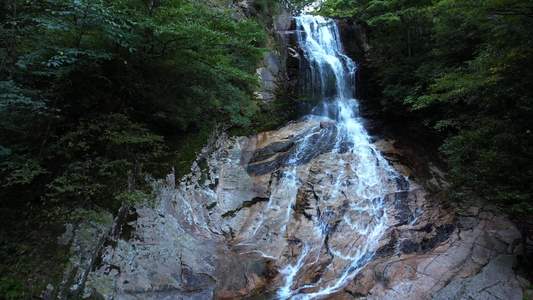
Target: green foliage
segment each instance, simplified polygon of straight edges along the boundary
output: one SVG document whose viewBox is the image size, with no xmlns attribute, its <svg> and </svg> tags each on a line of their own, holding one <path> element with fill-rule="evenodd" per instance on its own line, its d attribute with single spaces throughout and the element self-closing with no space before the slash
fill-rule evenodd
<svg viewBox="0 0 533 300">
<path fill-rule="evenodd" d="M 528 186 L 533 178 L 533 174 L 531 170 L 533 159 L 531 137 L 527 137 L 527 132 L 515 133 L 515 125 L 507 118 L 486 117 L 475 121 L 471 129 L 462 131 L 457 135 L 448 139 L 442 148 L 443 153 L 447 155 L 452 168 L 452 176 L 458 184 L 458 188 L 465 190 L 471 189 L 477 193 L 505 207 L 509 207 L 515 212 L 531 211 L 531 205 L 530 200 L 533 195 Z"/>
<path fill-rule="evenodd" d="M 117 208 L 121 204 L 120 200 L 125 196 L 132 193 L 134 189 L 142 187 L 144 180 L 142 170 L 144 164 L 149 163 L 162 154 L 162 137 L 153 134 L 139 124 L 132 123 L 126 116 L 119 114 L 97 116 L 90 119 L 82 119 L 75 129 L 62 137 L 52 149 L 54 153 L 70 162 L 62 172 L 48 186 L 49 192 L 45 198 L 54 201 L 63 201 L 68 198 L 70 202 L 95 203 L 107 208 Z M 129 190 L 127 194 L 122 193 Z"/>
<path fill-rule="evenodd" d="M 249 126 L 251 117 L 257 112 L 253 94 L 258 82 L 254 75 L 256 63 L 263 54 L 264 32 L 258 21 L 240 18 L 214 1 L 181 1 L 175 0 L 153 1 L 135 0 L 105 1 L 98 0 L 66 1 L 25 1 L 11 0 L 2 4 L 0 12 L 5 21 L 0 28 L 2 34 L 0 76 L 0 110 L 2 133 L 0 140 L 2 183 L 4 187 L 47 183 L 52 198 L 75 199 L 81 198 L 94 199 L 109 194 L 103 185 L 122 173 L 136 179 L 141 172 L 136 169 L 152 159 L 148 153 L 160 153 L 163 140 L 150 133 L 147 128 L 163 134 L 194 131 L 214 119 L 240 126 Z M 149 124 L 141 129 L 138 121 Z"/>
<path fill-rule="evenodd" d="M 0 293 L 4 294 L 5 299 L 11 300 L 12 299 L 18 299 L 23 298 L 24 292 L 24 286 L 20 280 L 19 278 L 15 278 L 4 277 L 0 278 Z"/>
<path fill-rule="evenodd" d="M 531 135 L 533 102 L 533 55 L 530 43 L 533 38 L 533 5 L 528 1 L 521 0 L 457 1 L 370 1 L 328 0 L 321 4 L 321 14 L 337 17 L 356 17 L 365 22 L 373 49 L 369 56 L 371 66 L 376 72 L 376 80 L 382 87 L 382 102 L 385 108 L 395 112 L 402 107 L 405 114 L 415 114 L 449 137 L 440 150 L 449 160 L 456 195 L 464 197 L 471 193 L 484 196 L 507 210 L 531 214 L 533 210 L 531 182 L 533 182 L 533 139 Z"/>
<path fill-rule="evenodd" d="M 268 4 L 269 0 L 254 0 L 253 4 L 255 8 L 259 9 L 260 10 L 265 10 L 268 6 Z"/>
<path fill-rule="evenodd" d="M 29 240 L 22 232 L 38 230 L 40 224 L 50 224 L 63 219 L 75 208 L 89 209 L 99 207 L 113 211 L 123 203 L 131 204 L 149 199 L 151 189 L 144 179 L 166 153 L 164 136 L 193 136 L 198 138 L 190 148 L 197 149 L 209 126 L 216 123 L 226 123 L 236 127 L 250 126 L 258 110 L 253 93 L 258 85 L 254 69 L 264 54 L 265 33 L 261 24 L 256 19 L 239 17 L 239 13 L 227 8 L 227 1 L 207 0 L 115 0 L 8 0 L 0 2 L 0 217 L 0 238 L 13 235 L 17 237 L 14 243 Z M 19 280 L 25 274 L 2 270 L 0 293 L 17 299 L 27 281 Z M 187 149 L 190 143 L 180 139 L 175 149 Z M 6 259 L 6 266 L 19 264 Z M 0 251 L 11 248 L 2 243 Z M 29 222 L 30 215 L 36 223 Z"/>
<path fill-rule="evenodd" d="M 312 0 L 276 0 L 283 5 L 284 5 L 287 10 L 288 11 L 295 15 L 301 13 L 303 9 L 307 7 L 307 6 L 311 6 L 316 5 L 316 1 Z"/>
<path fill-rule="evenodd" d="M 0 295 L 3 295 L 2 299 L 29 299 L 33 297 L 39 297 L 41 292 L 46 288 L 47 283 L 52 283 L 57 285 L 62 279 L 62 266 L 67 263 L 71 254 L 66 251 L 57 245 L 56 237 L 51 235 L 52 230 L 58 226 L 56 220 L 51 220 L 48 227 L 38 227 L 33 231 L 28 231 L 28 226 L 38 226 L 36 220 L 24 220 L 17 212 L 15 215 L 3 216 L 3 221 L 10 220 L 17 220 L 11 228 L 2 228 L 0 232 L 0 256 L 2 259 L 0 262 Z M 23 235 L 25 239 L 21 240 L 18 235 Z M 13 233 L 7 236 L 6 233 Z"/>
<path fill-rule="evenodd" d="M 1 173 L 6 175 L 1 182 L 3 187 L 7 187 L 15 185 L 25 185 L 30 183 L 38 176 L 46 173 L 46 169 L 43 168 L 38 161 L 33 158 L 26 155 L 11 155 L 13 156 L 5 155 L 9 158 L 0 163 L 0 169 Z"/>
</svg>

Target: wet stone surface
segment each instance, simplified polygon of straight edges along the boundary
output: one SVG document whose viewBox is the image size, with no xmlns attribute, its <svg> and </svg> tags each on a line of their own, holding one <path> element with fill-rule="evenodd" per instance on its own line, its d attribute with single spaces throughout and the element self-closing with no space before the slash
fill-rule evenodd
<svg viewBox="0 0 533 300">
<path fill-rule="evenodd" d="M 245 157 L 250 156 L 246 170 L 251 176 L 264 175 L 284 167 L 291 166 L 305 165 L 313 159 L 321 154 L 326 153 L 331 151 L 335 143 L 337 128 L 331 123 L 327 126 L 323 126 L 321 123 L 319 127 L 312 128 L 308 131 L 300 135 L 287 137 L 287 140 L 270 144 L 251 153 L 244 153 Z M 289 160 L 295 153 L 303 147 L 306 149 L 300 153 L 301 157 L 296 161 L 293 162 Z M 302 142 L 308 145 L 313 145 L 313 147 L 308 147 L 302 146 Z"/>
<path fill-rule="evenodd" d="M 263 133 L 256 136 L 231 138 L 223 134 L 203 156 L 208 166 L 204 171 L 195 171 L 177 183 L 172 176 L 160 182 L 158 201 L 152 206 L 140 206 L 114 221 L 114 230 L 99 252 L 98 263 L 88 271 L 83 295 L 100 295 L 107 299 L 199 299 L 274 296 L 287 278 L 281 272 L 301 254 L 305 243 L 316 238 L 316 247 L 310 254 L 307 270 L 294 277 L 294 286 L 329 282 L 339 276 L 333 270 L 342 266 L 341 261 L 333 259 L 332 251 L 347 254 L 366 240 L 346 224 L 346 220 L 370 224 L 387 214 L 387 227 L 371 259 L 346 286 L 328 295 L 333 299 L 350 299 L 361 297 L 368 299 L 398 299 L 398 295 L 408 291 L 412 299 L 452 299 L 449 291 L 462 286 L 466 292 L 469 286 L 479 281 L 471 279 L 500 254 L 515 253 L 520 235 L 511 222 L 480 204 L 473 205 L 469 211 L 456 213 L 451 207 L 444 208 L 436 199 L 433 191 L 424 189 L 424 181 L 393 179 L 385 184 L 392 190 L 385 198 L 386 210 L 373 214 L 356 212 L 351 205 L 355 198 L 345 189 L 357 183 L 358 177 L 343 175 L 347 167 L 340 159 L 350 153 L 317 153 L 308 163 L 295 167 L 309 171 L 298 178 L 299 186 L 294 192 L 297 196 L 289 211 L 275 208 L 272 200 L 292 191 L 286 182 L 292 182 L 291 173 L 281 163 L 268 174 L 250 174 L 242 163 L 254 156 L 249 153 L 260 153 L 253 162 L 273 159 L 264 153 L 276 153 L 272 149 L 288 151 L 296 146 L 293 140 L 305 133 L 304 125 L 295 122 L 274 132 Z M 515 295 L 519 293 L 514 280 L 501 279 L 502 288 L 489 291 L 493 295 Z M 282 224 L 275 221 L 288 215 L 295 220 L 282 234 Z M 382 151 L 403 152 L 382 140 L 376 140 Z M 320 288 L 307 287 L 298 293 L 316 293 Z M 333 188 L 334 178 L 340 175 L 341 188 Z M 333 200 L 331 192 L 347 195 Z M 269 227 L 259 226 L 261 220 L 270 222 Z M 316 231 L 316 224 L 323 224 L 321 234 Z M 203 172 L 206 182 L 199 181 L 202 176 L 194 172 Z M 208 182 L 220 182 L 213 190 Z M 407 166 L 397 168 L 403 172 L 411 170 Z M 320 172 L 326 165 L 330 170 L 326 173 Z M 317 120 L 313 127 L 322 130 Z M 255 246 L 248 245 L 247 241 L 255 241 Z"/>
</svg>

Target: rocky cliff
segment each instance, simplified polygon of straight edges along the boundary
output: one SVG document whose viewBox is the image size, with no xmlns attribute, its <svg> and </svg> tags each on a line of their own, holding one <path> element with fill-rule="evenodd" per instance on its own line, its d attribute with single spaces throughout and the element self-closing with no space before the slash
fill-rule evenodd
<svg viewBox="0 0 533 300">
<path fill-rule="evenodd" d="M 336 164 L 339 160 L 332 156 L 327 144 L 308 153 L 309 158 L 300 167 L 309 169 L 292 210 L 273 213 L 268 207 L 273 193 L 282 195 L 287 187 L 277 185 L 283 175 L 287 154 L 291 152 L 303 134 L 321 136 L 335 125 L 316 122 L 308 129 L 309 121 L 292 123 L 278 130 L 247 137 L 230 137 L 222 133 L 206 148 L 192 168 L 192 173 L 178 181 L 170 174 L 166 180 L 156 183 L 159 194 L 155 203 L 128 208 L 118 219 L 86 275 L 83 296 L 102 296 L 107 299 L 230 299 L 260 295 L 268 298 L 284 283 L 285 277 L 280 272 L 301 249 L 301 238 L 316 236 L 311 225 L 319 210 L 329 209 L 332 213 L 327 224 L 333 228 L 347 209 L 345 201 L 317 203 L 328 191 L 328 181 L 321 172 L 312 171 L 327 165 L 335 173 L 345 166 Z M 348 285 L 326 298 L 349 299 L 363 297 L 370 299 L 398 299 L 399 295 L 409 295 L 407 299 L 462 299 L 474 294 L 474 299 L 522 299 L 522 288 L 529 283 L 512 272 L 513 257 L 500 255 L 514 253 L 520 236 L 513 224 L 487 207 L 479 204 L 462 211 L 442 204 L 437 193 L 440 185 L 446 184 L 443 172 L 431 163 L 423 171 L 410 149 L 397 147 L 394 140 L 377 139 L 375 144 L 396 170 L 409 179 L 409 183 L 400 181 L 391 183 L 391 190 L 401 187 L 400 191 L 391 193 L 386 197 L 388 219 L 387 228 L 374 257 Z M 326 244 L 317 243 L 322 261 L 298 276 L 294 283 L 304 285 L 319 277 L 335 278 L 335 266 L 328 266 L 328 251 L 350 251 L 358 242 L 347 226 L 331 229 Z M 284 235 L 278 235 L 281 229 L 272 222 L 269 228 L 262 227 L 254 233 L 265 218 L 283 218 L 290 213 L 296 221 Z M 503 275 L 485 278 L 478 272 Z M 245 243 L 254 235 L 254 246 Z M 358 216 L 372 223 L 372 216 Z"/>
<path fill-rule="evenodd" d="M 166 179 L 154 182 L 157 197 L 154 201 L 132 207 L 124 206 L 116 217 L 104 216 L 105 222 L 82 221 L 69 229 L 62 239 L 76 254 L 66 275 L 60 298 L 67 298 L 68 294 L 108 299 L 224 299 L 322 298 L 327 299 L 522 299 L 523 289 L 530 284 L 511 270 L 520 235 L 512 223 L 479 201 L 466 208 L 443 202 L 440 190 L 447 185 L 444 168 L 429 149 L 412 142 L 421 138 L 418 131 L 384 130 L 392 127 L 376 118 L 366 123 L 374 134 L 371 145 L 358 140 L 374 156 L 362 158 L 354 154 L 355 143 L 338 143 L 337 135 L 343 134 L 339 123 L 312 116 L 285 125 L 279 129 L 248 136 L 229 137 L 224 131 L 216 132 L 192 166 L 190 174 L 179 179 L 169 174 Z M 272 90 L 288 80 L 287 61 L 299 56 L 289 51 L 270 52 L 258 72 L 263 78 L 264 88 L 260 93 L 264 101 L 272 101 Z M 369 163 L 378 167 L 380 182 L 369 182 L 358 171 Z M 364 192 L 353 190 L 364 181 L 370 189 L 378 185 L 385 194 L 382 198 L 364 197 Z M 281 41 L 287 41 L 290 19 L 285 15 L 275 18 Z M 42 296 L 50 299 L 54 288 L 50 287 Z M 381 228 L 379 235 L 371 235 L 375 227 Z M 366 253 L 369 244 L 374 250 Z"/>
</svg>

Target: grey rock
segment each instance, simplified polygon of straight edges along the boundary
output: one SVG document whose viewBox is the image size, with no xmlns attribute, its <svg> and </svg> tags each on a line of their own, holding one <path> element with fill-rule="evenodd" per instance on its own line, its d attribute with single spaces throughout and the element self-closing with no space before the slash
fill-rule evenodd
<svg viewBox="0 0 533 300">
<path fill-rule="evenodd" d="M 445 300 L 451 299 L 458 300 L 474 299 L 501 300 L 522 300 L 522 287 L 529 284 L 529 282 L 520 281 L 514 273 L 512 268 L 516 258 L 512 255 L 499 255 L 483 268 L 479 274 L 470 278 L 457 280 L 453 281 L 441 290 L 432 294 L 432 299 Z"/>
<path fill-rule="evenodd" d="M 357 163 L 351 151 L 335 151 L 330 138 L 335 135 L 337 129 L 334 123 L 312 118 L 301 122 L 293 122 L 275 131 L 265 132 L 249 137 L 231 137 L 221 133 L 204 149 L 188 175 L 176 182 L 172 175 L 157 183 L 158 198 L 153 204 L 136 205 L 124 218 L 116 218 L 110 234 L 102 227 L 97 236 L 107 236 L 106 242 L 93 243 L 93 263 L 82 266 L 85 281 L 84 296 L 100 296 L 106 299 L 180 299 L 245 298 L 274 292 L 285 282 L 280 273 L 286 266 L 295 264 L 294 258 L 302 253 L 304 239 L 314 256 L 296 279 L 300 285 L 312 284 L 320 280 L 326 284 L 335 279 L 348 262 L 334 261 L 331 252 L 348 253 L 367 242 L 364 234 L 357 234 L 348 223 L 375 224 L 383 214 L 387 215 L 387 229 L 377 243 L 375 254 L 348 285 L 329 296 L 338 299 L 350 299 L 351 295 L 360 295 L 369 299 L 396 299 L 406 294 L 412 299 L 452 299 L 456 297 L 500 297 L 495 299 L 515 299 L 524 283 L 518 281 L 511 268 L 512 257 L 499 255 L 514 252 L 520 236 L 513 224 L 504 217 L 482 207 L 477 208 L 458 216 L 452 208 L 443 209 L 425 185 L 426 178 L 406 182 L 391 177 L 381 184 L 389 192 L 385 199 L 362 199 L 347 188 L 359 181 L 345 161 Z M 375 143 L 378 149 L 396 162 L 396 171 L 403 176 L 412 175 L 414 163 L 404 164 L 403 151 L 382 140 Z M 351 209 L 349 204 L 357 200 L 386 202 L 387 210 L 364 214 Z M 308 152 L 302 152 L 299 161 L 288 164 L 287 159 L 304 139 L 319 146 Z M 62 240 L 76 241 L 81 232 L 72 225 Z M 289 167 L 300 171 L 297 179 L 287 171 Z M 435 169 L 426 176 L 442 176 Z M 288 224 L 282 222 L 289 214 L 292 221 Z M 320 222 L 323 232 L 315 230 Z M 332 178 L 344 184 L 335 185 Z"/>
<path fill-rule="evenodd" d="M 282 66 L 281 63 L 274 52 L 272 51 L 268 51 L 265 56 L 263 60 L 263 62 L 266 68 L 271 72 L 273 76 L 278 76 L 282 70 Z"/>
<path fill-rule="evenodd" d="M 101 246 L 109 233 L 113 219 L 111 214 L 106 212 L 86 211 L 79 211 L 72 214 L 79 216 L 78 221 L 67 225 L 65 234 L 58 238 L 58 243 L 63 244 L 70 243 L 70 251 L 72 255 L 69 260 L 60 288 L 58 298 L 65 299 L 72 295 L 77 295 L 81 293 L 87 280 L 87 277 L 97 258 L 98 253 L 96 252 Z"/>
<path fill-rule="evenodd" d="M 289 13 L 285 12 L 282 12 L 282 13 L 275 16 L 274 19 L 274 29 L 277 31 L 285 31 L 290 29 L 291 27 L 292 21 L 292 17 Z"/>
<path fill-rule="evenodd" d="M 278 86 L 277 84 L 277 80 L 274 76 L 271 70 L 265 67 L 263 68 L 258 69 L 258 72 L 257 72 L 261 79 L 262 83 L 262 90 L 265 91 L 274 91 L 276 90 Z"/>
</svg>

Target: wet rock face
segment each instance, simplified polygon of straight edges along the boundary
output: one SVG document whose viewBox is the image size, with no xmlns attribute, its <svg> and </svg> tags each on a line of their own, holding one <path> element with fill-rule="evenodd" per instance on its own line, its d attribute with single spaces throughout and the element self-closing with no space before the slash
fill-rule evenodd
<svg viewBox="0 0 533 300">
<path fill-rule="evenodd" d="M 371 50 L 371 46 L 368 44 L 366 34 L 365 26 L 362 21 L 354 19 L 343 19 L 338 21 L 339 29 L 343 45 L 344 45 L 346 53 L 349 56 L 355 61 L 362 62 L 366 61 L 366 56 L 367 52 Z"/>
<path fill-rule="evenodd" d="M 338 296 L 342 297 L 345 293 L 363 295 L 369 299 L 397 299 L 401 295 L 410 294 L 409 299 L 468 299 L 474 288 L 470 286 L 471 280 L 460 280 L 476 275 L 483 267 L 503 253 L 514 253 L 519 235 L 516 229 L 510 221 L 488 210 L 482 210 L 475 208 L 469 213 L 462 212 L 457 216 L 452 214 L 440 216 L 435 225 L 431 225 L 432 219 L 420 222 L 423 227 L 419 226 L 399 233 L 403 240 L 398 250 L 397 255 L 381 257 L 372 262 L 356 276 L 354 281 Z M 507 284 L 511 279 L 498 276 L 498 280 L 493 282 L 509 288 L 515 296 L 521 297 L 521 291 L 514 282 Z M 465 298 L 455 298 L 455 293 L 460 291 L 455 288 L 460 286 L 467 287 L 471 291 L 465 294 Z M 500 267 L 512 273 L 512 263 L 503 266 L 499 263 Z M 452 225 L 444 221 L 452 217 L 458 217 L 452 219 Z M 472 299 L 499 299 L 480 297 L 476 296 Z"/>
<path fill-rule="evenodd" d="M 256 71 L 258 76 L 261 81 L 261 89 L 255 94 L 263 103 L 268 104 L 276 101 L 276 93 L 280 91 L 291 92 L 296 89 L 300 57 L 299 56 L 297 42 L 295 39 L 294 26 L 294 20 L 289 13 L 282 11 L 273 17 L 273 26 L 271 33 L 275 40 L 277 47 L 273 50 L 268 51 L 263 59 L 262 64 Z"/>
<path fill-rule="evenodd" d="M 278 130 L 247 137 L 230 138 L 222 133 L 201 156 L 208 166 L 194 165 L 190 174 L 177 183 L 172 176 L 158 183 L 159 197 L 153 205 L 139 206 L 129 211 L 130 217 L 123 217 L 100 250 L 99 258 L 87 274 L 83 295 L 103 296 L 108 299 L 231 299 L 263 295 L 270 298 L 287 282 L 287 266 L 296 265 L 294 258 L 306 251 L 310 254 L 304 261 L 303 271 L 292 277 L 292 287 L 334 283 L 346 262 L 333 258 L 340 253 L 351 254 L 359 246 L 368 242 L 365 236 L 357 234 L 349 224 L 374 224 L 386 215 L 386 230 L 377 242 L 376 251 L 360 268 L 359 273 L 342 288 L 331 292 L 328 297 L 339 299 L 362 297 L 369 299 L 395 299 L 408 293 L 412 299 L 448 299 L 455 286 L 466 287 L 478 282 L 475 276 L 486 265 L 502 253 L 513 253 L 520 234 L 509 221 L 487 209 L 474 208 L 456 213 L 451 208 L 442 208 L 426 181 L 405 180 L 414 170 L 408 165 L 400 164 L 403 149 L 394 148 L 388 140 L 376 141 L 385 158 L 397 154 L 394 165 L 399 176 L 385 184 L 391 192 L 383 199 L 368 199 L 368 203 L 384 201 L 386 210 L 359 214 L 350 204 L 357 196 L 348 191 L 360 179 L 345 173 L 351 152 L 333 151 L 326 135 L 335 135 L 336 124 L 309 120 L 290 124 Z M 315 137 L 308 139 L 323 146 L 302 154 L 304 160 L 295 168 L 308 171 L 298 178 L 293 178 L 287 167 L 289 154 L 297 147 L 304 137 Z M 289 210 L 280 209 L 288 192 L 297 194 Z M 517 293 L 507 288 L 517 286 L 510 276 L 503 284 L 502 293 Z M 317 293 L 318 287 L 300 288 L 300 294 Z M 332 189 L 332 178 L 344 181 L 338 190 Z M 432 176 L 443 182 L 442 173 L 433 166 Z M 333 201 L 332 193 L 345 194 Z M 287 225 L 281 221 L 288 217 L 294 220 Z M 286 184 L 298 179 L 297 187 Z M 316 232 L 317 224 L 321 224 L 322 232 Z M 272 199 L 281 205 L 277 210 Z M 317 245 L 310 250 L 307 245 Z"/>
<path fill-rule="evenodd" d="M 457 213 L 450 207 L 443 208 L 438 193 L 447 183 L 443 172 L 418 152 L 391 138 L 374 140 L 372 145 L 361 139 L 346 139 L 338 144 L 337 137 L 345 133 L 339 122 L 312 117 L 302 121 L 290 123 L 280 129 L 247 137 L 229 137 L 222 132 L 205 148 L 191 168 L 191 173 L 178 181 L 170 174 L 166 180 L 154 183 L 159 194 L 155 202 L 126 209 L 126 217 L 117 218 L 102 246 L 96 245 L 98 255 L 77 272 L 75 279 L 82 278 L 85 285 L 81 295 L 114 299 L 234 299 L 255 297 L 273 298 L 280 290 L 311 297 L 322 291 L 321 297 L 337 299 L 397 299 L 401 298 L 422 299 L 471 295 L 468 285 L 490 286 L 494 281 L 462 280 L 474 276 L 487 264 L 502 253 L 513 253 L 519 234 L 509 221 L 487 209 L 477 208 Z M 263 89 L 258 93 L 265 103 L 273 100 L 273 92 L 285 80 L 291 81 L 291 65 L 296 67 L 300 53 L 289 45 L 283 53 L 269 52 L 258 71 L 263 81 Z M 281 40 L 288 42 L 294 38 L 291 19 L 286 15 L 276 18 L 275 28 Z M 366 166 L 375 166 L 375 176 L 361 176 Z M 456 286 L 468 292 L 460 295 L 452 294 Z M 357 147 L 367 150 L 362 156 L 354 153 Z M 511 275 L 502 284 L 515 285 Z M 98 238 L 103 239 L 105 230 L 98 230 Z M 239 1 L 240 5 L 248 5 L 249 1 Z M 375 195 L 377 188 L 385 194 Z M 372 228 L 381 228 L 373 235 Z M 498 266 L 508 262 L 504 258 Z"/>
<path fill-rule="evenodd" d="M 297 135 L 289 135 L 279 142 L 273 142 L 261 148 L 243 153 L 243 161 L 248 161 L 246 169 L 251 176 L 264 175 L 275 171 L 281 168 L 288 166 L 290 157 L 292 157 L 297 149 L 296 145 L 305 140 L 308 143 L 315 146 L 307 148 L 301 155 L 300 159 L 296 163 L 302 165 L 308 164 L 311 160 L 324 153 L 330 152 L 333 148 L 337 133 L 337 128 L 333 123 L 327 122 L 321 122 L 319 127 L 315 127 L 305 131 Z"/>
<path fill-rule="evenodd" d="M 269 50 L 263 60 L 263 66 L 259 68 L 256 72 L 262 83 L 261 90 L 256 93 L 259 99 L 261 99 L 263 103 L 272 103 L 276 98 L 275 93 L 287 79 L 286 80 L 286 75 L 283 67 L 275 52 Z"/>
</svg>

